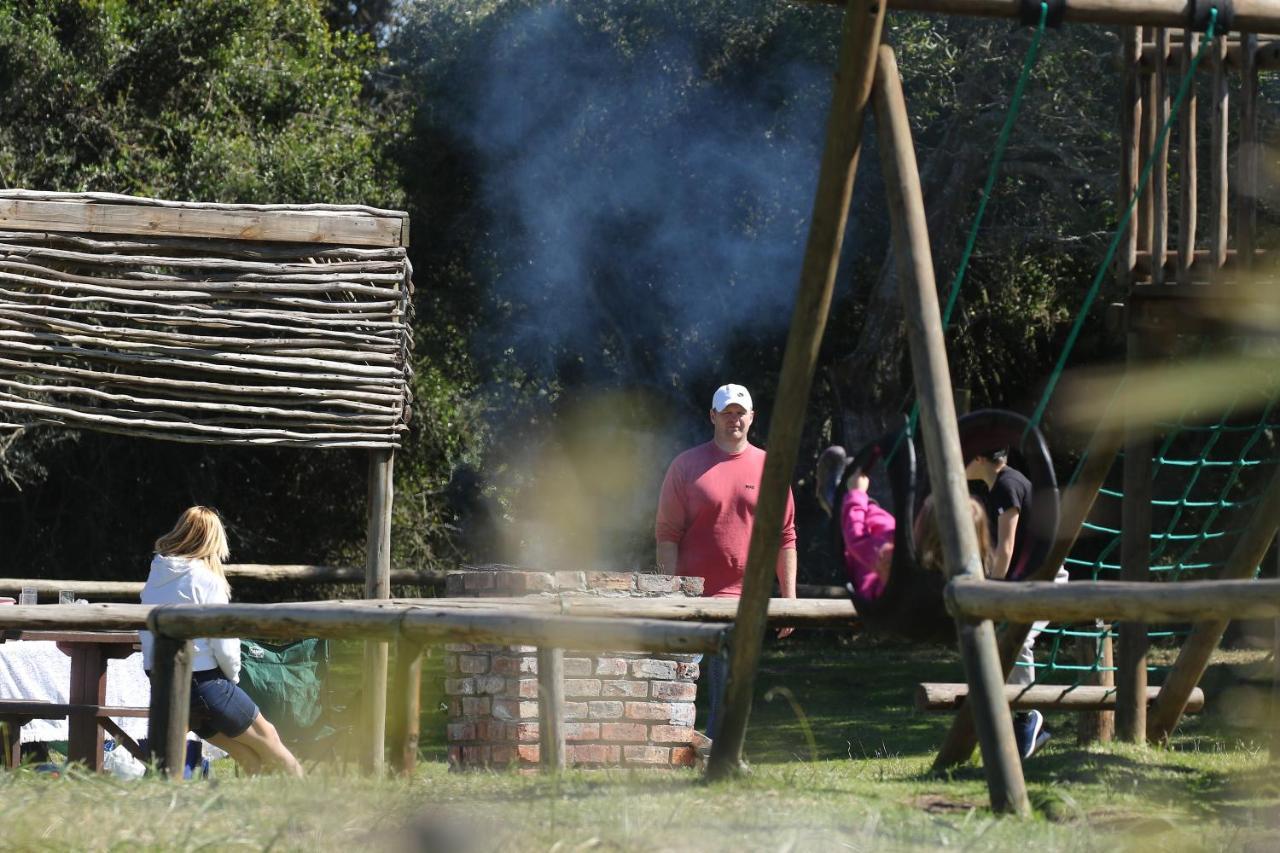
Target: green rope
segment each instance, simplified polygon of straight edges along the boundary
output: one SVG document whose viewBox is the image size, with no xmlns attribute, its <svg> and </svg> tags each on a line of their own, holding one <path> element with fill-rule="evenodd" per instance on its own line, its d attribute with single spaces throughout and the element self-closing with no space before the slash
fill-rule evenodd
<svg viewBox="0 0 1280 853">
<path fill-rule="evenodd" d="M 1040 5 L 1040 19 L 1031 43 L 1028 48 L 993 155 L 976 215 L 969 231 L 966 244 L 951 286 L 947 302 L 942 317 L 943 333 L 950 327 L 950 319 L 958 298 L 986 211 L 987 206 L 993 191 L 1010 137 L 1019 113 L 1021 101 L 1032 71 L 1037 62 L 1041 43 L 1046 27 L 1049 5 L 1043 1 Z M 913 404 L 906 430 L 900 435 L 885 460 L 890 462 L 903 440 L 914 437 L 919 415 L 919 400 Z"/>
<path fill-rule="evenodd" d="M 1210 24 L 1187 73 L 1181 83 L 1169 115 L 1161 129 L 1141 174 L 1137 187 L 1116 229 L 1103 261 L 1097 272 L 1070 332 L 1063 350 L 1048 383 L 1045 391 L 1028 424 L 1028 431 L 1038 426 L 1081 331 L 1090 308 L 1099 293 L 1102 282 L 1114 258 L 1120 242 L 1124 235 L 1138 200 L 1144 192 L 1157 158 L 1157 152 L 1162 150 L 1173 123 L 1194 80 L 1202 57 L 1213 40 L 1217 19 L 1217 9 L 1210 9 Z"/>
</svg>

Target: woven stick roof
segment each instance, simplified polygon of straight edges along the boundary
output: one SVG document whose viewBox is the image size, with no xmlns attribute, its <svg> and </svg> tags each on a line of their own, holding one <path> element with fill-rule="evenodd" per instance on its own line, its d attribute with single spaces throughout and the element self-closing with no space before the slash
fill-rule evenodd
<svg viewBox="0 0 1280 853">
<path fill-rule="evenodd" d="M 221 205 L 168 202 L 127 196 L 0 191 L 0 425 L 44 423 L 194 443 L 384 448 L 397 446 L 407 418 L 410 334 L 411 269 L 404 248 L 407 214 L 354 206 Z"/>
</svg>

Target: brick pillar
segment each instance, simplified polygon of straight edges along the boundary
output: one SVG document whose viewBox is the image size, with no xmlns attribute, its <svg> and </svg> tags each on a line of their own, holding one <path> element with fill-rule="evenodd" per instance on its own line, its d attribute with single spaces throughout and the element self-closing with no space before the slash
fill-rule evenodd
<svg viewBox="0 0 1280 853">
<path fill-rule="evenodd" d="M 700 670 L 694 656 L 621 651 L 596 654 L 565 650 L 564 672 L 566 763 L 570 766 L 694 766 L 699 735 L 694 732 L 696 684 Z M 477 644 L 449 644 L 445 656 L 445 692 L 449 700 L 449 762 L 456 769 L 497 766 L 536 768 L 539 758 L 536 647 Z M 700 597 L 702 579 L 641 573 L 524 571 L 504 567 L 451 572 L 446 580 L 446 594 L 451 597 L 566 595 L 621 597 Z"/>
</svg>

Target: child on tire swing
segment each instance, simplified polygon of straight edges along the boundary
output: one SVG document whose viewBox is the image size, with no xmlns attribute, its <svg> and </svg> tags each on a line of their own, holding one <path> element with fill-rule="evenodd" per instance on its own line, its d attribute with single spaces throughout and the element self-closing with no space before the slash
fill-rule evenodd
<svg viewBox="0 0 1280 853">
<path fill-rule="evenodd" d="M 846 491 L 839 498 L 839 520 L 844 546 L 844 561 L 849 582 L 858 597 L 868 600 L 879 599 L 887 586 L 892 567 L 897 522 L 894 516 L 868 496 L 870 480 L 865 472 L 857 469 L 848 476 Z M 944 572 L 942 547 L 932 499 L 926 497 L 913 524 L 913 534 L 921 567 L 933 571 Z M 829 516 L 834 509 L 846 462 L 843 449 L 833 446 L 825 450 L 818 464 L 819 502 Z M 992 549 L 986 512 L 981 503 L 971 497 L 970 509 L 984 569 L 989 571 Z"/>
<path fill-rule="evenodd" d="M 816 472 L 818 499 L 824 511 L 830 516 L 839 501 L 839 521 L 844 547 L 843 556 L 851 590 L 862 600 L 875 600 L 882 595 L 887 585 L 892 567 L 896 521 L 894 516 L 871 499 L 868 494 L 870 480 L 864 471 L 855 470 L 847 477 L 847 487 L 843 495 L 837 495 L 848 461 L 843 447 L 827 447 L 819 459 Z M 919 565 L 926 570 L 945 572 L 942 546 L 932 498 L 925 499 L 914 521 L 913 532 Z M 1020 756 L 1027 759 L 1050 737 L 1040 711 L 1014 714 L 1014 734 Z M 994 546 L 988 513 L 982 502 L 970 496 L 971 516 L 985 574 L 990 578 L 998 555 Z M 1034 678 L 1033 670 L 1016 667 L 1008 683 L 1027 683 L 1026 674 Z M 971 463 L 968 473 L 973 480 L 980 465 Z M 1002 465 L 1001 471 L 1021 477 L 1016 471 Z M 1025 501 L 1031 500 L 1029 482 Z M 1007 570 L 1008 558 L 1006 553 L 1004 563 Z"/>
</svg>

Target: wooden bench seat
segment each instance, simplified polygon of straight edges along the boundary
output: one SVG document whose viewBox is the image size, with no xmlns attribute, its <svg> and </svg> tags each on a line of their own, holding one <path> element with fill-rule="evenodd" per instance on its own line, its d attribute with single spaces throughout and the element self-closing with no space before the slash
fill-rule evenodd
<svg viewBox="0 0 1280 853">
<path fill-rule="evenodd" d="M 1069 686 L 1065 685 L 1035 684 L 1029 686 L 1005 685 L 1004 692 L 1012 710 L 1114 711 L 1115 707 L 1116 688 L 1090 685 Z M 921 683 L 916 687 L 915 708 L 921 711 L 955 711 L 968 696 L 968 685 L 964 683 Z M 1203 691 L 1196 687 L 1189 698 L 1185 712 L 1198 712 L 1203 708 L 1204 698 Z M 1147 691 L 1147 703 L 1153 703 L 1159 692 L 1159 687 L 1149 687 Z"/>
<path fill-rule="evenodd" d="M 149 716 L 149 709 L 145 707 L 111 706 L 88 704 L 76 704 L 26 700 L 0 700 L 0 725 L 4 726 L 1 758 L 4 768 L 11 769 L 21 764 L 21 745 L 20 728 L 33 719 L 65 719 L 71 716 L 91 716 L 97 718 L 97 724 L 111 735 L 135 757 L 142 761 L 146 761 L 146 755 L 136 742 L 112 721 L 111 717 L 145 718 Z"/>
</svg>

